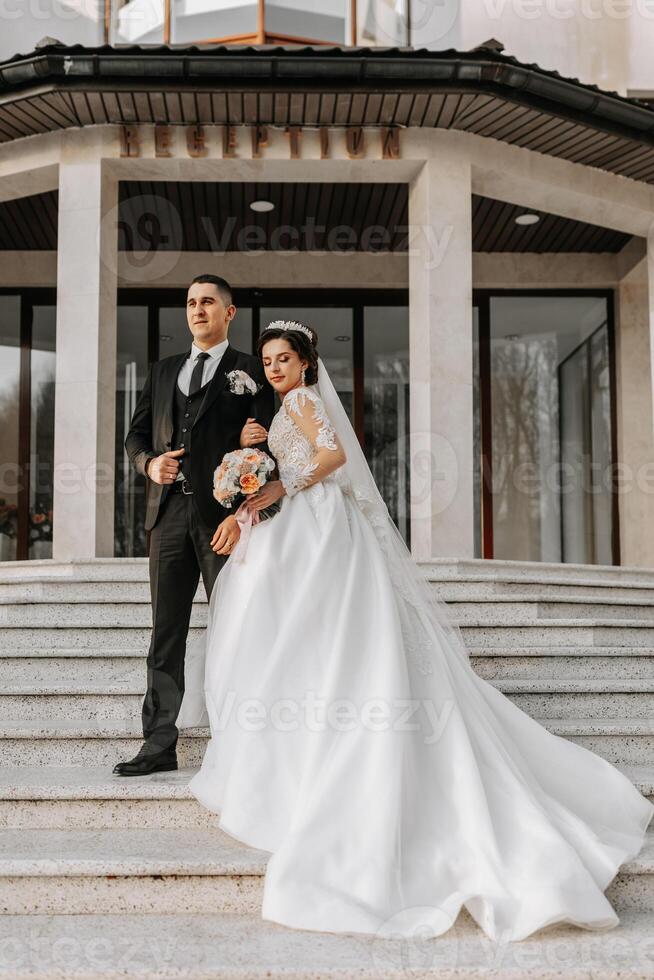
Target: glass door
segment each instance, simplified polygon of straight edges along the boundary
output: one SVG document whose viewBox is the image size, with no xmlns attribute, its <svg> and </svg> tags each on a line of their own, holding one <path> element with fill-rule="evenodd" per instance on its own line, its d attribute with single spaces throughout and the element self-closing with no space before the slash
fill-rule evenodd
<svg viewBox="0 0 654 980">
<path fill-rule="evenodd" d="M 55 336 L 56 308 L 54 289 L 6 290 L 0 293 L 0 561 L 52 557 L 54 450 Z"/>
<path fill-rule="evenodd" d="M 478 376 L 474 400 L 475 414 L 477 486 L 481 489 L 475 515 L 480 552 L 483 557 L 556 562 L 619 563 L 616 501 L 613 489 L 615 458 L 615 429 L 612 406 L 612 301 L 610 292 L 522 292 L 480 293 L 476 297 L 474 349 Z"/>
</svg>

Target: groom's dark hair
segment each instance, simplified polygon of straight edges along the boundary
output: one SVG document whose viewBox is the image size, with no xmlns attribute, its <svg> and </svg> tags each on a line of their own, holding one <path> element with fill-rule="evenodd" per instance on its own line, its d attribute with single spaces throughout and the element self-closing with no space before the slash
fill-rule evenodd
<svg viewBox="0 0 654 980">
<path fill-rule="evenodd" d="M 211 283 L 216 287 L 225 305 L 228 306 L 233 303 L 233 298 L 232 289 L 229 283 L 222 277 L 212 274 L 201 274 L 193 279 L 191 285 L 195 283 Z"/>
</svg>

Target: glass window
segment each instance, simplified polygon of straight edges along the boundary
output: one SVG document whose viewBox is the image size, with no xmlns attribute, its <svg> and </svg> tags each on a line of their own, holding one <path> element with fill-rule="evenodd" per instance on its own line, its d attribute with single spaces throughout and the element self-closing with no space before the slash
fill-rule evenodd
<svg viewBox="0 0 654 980">
<path fill-rule="evenodd" d="M 366 455 L 376 483 L 389 509 L 391 516 L 408 544 L 410 535 L 409 456 L 409 323 L 407 307 L 365 307 L 364 314 L 364 417 Z"/>
<path fill-rule="evenodd" d="M 146 542 L 144 526 L 146 479 L 136 472 L 129 459 L 124 445 L 138 397 L 146 380 L 148 365 L 148 306 L 129 306 L 119 305 L 117 326 L 116 427 L 115 492 L 115 557 L 143 557 L 146 553 Z"/>
<path fill-rule="evenodd" d="M 523 560 L 593 562 L 611 562 L 611 431 L 608 360 L 607 301 L 603 296 L 544 296 L 494 296 L 490 302 L 494 557 Z"/>
<path fill-rule="evenodd" d="M 17 527 L 19 480 L 19 409 L 21 297 L 17 295 L 0 295 L 0 561 L 14 560 L 17 556 Z"/>
<path fill-rule="evenodd" d="M 312 41 L 350 44 L 349 21 L 350 0 L 284 0 L 266 0 L 265 9 L 265 28 L 267 34 L 301 38 Z"/>
<path fill-rule="evenodd" d="M 256 34 L 258 26 L 258 0 L 176 0 L 171 5 L 172 11 L 171 40 L 176 43 L 187 43 L 212 39 L 235 38 L 245 35 Z"/>
<path fill-rule="evenodd" d="M 111 44 L 136 44 L 163 43 L 164 39 L 165 0 L 112 0 L 111 7 L 112 16 L 111 29 Z"/>
<path fill-rule="evenodd" d="M 410 43 L 409 38 L 408 0 L 357 0 L 357 44 L 364 46 L 406 46 Z"/>
<path fill-rule="evenodd" d="M 473 403 L 474 407 L 473 416 L 473 486 L 474 508 L 474 558 L 482 557 L 482 469 L 481 421 L 479 339 L 479 307 L 473 306 Z"/>
<path fill-rule="evenodd" d="M 52 558 L 53 498 L 54 447 L 56 306 L 33 306 L 31 364 L 30 462 L 29 527 L 28 558 Z"/>
</svg>

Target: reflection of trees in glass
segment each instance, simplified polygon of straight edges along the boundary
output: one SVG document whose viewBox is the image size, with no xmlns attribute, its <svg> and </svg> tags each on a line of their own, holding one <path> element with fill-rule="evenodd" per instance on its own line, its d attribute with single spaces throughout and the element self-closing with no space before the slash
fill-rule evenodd
<svg viewBox="0 0 654 980">
<path fill-rule="evenodd" d="M 376 483 L 394 521 L 404 536 L 408 537 L 408 513 L 409 455 L 407 449 L 407 441 L 409 406 L 409 371 L 408 352 L 403 350 L 396 352 L 387 352 L 375 356 L 373 377 L 365 380 L 364 407 L 366 455 Z"/>
<path fill-rule="evenodd" d="M 53 364 L 51 369 L 44 372 L 37 384 L 36 393 L 32 398 L 31 435 L 31 450 L 29 536 L 30 543 L 52 540 L 54 443 L 55 382 Z M 46 557 L 45 553 L 33 557 Z"/>
<path fill-rule="evenodd" d="M 0 532 L 15 538 L 17 521 L 18 459 L 19 405 L 19 389 L 17 381 L 0 390 L 0 524 Z"/>
<path fill-rule="evenodd" d="M 558 397 L 556 375 L 557 345 L 555 336 L 514 340 L 496 339 L 491 346 L 493 457 L 494 530 L 496 556 L 537 560 L 542 559 L 541 543 L 542 525 L 557 514 L 557 496 L 544 482 L 547 467 L 558 460 Z"/>
</svg>

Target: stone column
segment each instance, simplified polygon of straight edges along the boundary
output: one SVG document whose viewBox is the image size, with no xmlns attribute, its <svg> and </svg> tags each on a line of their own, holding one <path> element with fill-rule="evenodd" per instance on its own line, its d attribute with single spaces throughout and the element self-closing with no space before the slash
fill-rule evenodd
<svg viewBox="0 0 654 980">
<path fill-rule="evenodd" d="M 413 555 L 421 561 L 437 557 L 474 557 L 473 484 L 473 447 L 471 167 L 461 156 L 440 153 L 427 161 L 410 186 L 409 209 L 410 371 L 411 534 Z"/>
<path fill-rule="evenodd" d="M 57 560 L 83 559 L 114 556 L 114 470 L 115 436 L 117 181 L 108 175 L 96 146 L 82 146 L 72 138 L 63 145 L 59 173 L 54 474 L 53 557 Z"/>
<path fill-rule="evenodd" d="M 616 310 L 616 394 L 618 455 L 621 491 L 618 496 L 620 535 L 620 564 L 631 566 L 654 568 L 654 537 L 650 531 L 654 524 L 654 237 L 650 230 L 647 245 L 647 255 L 624 275 L 618 283 Z"/>
</svg>

